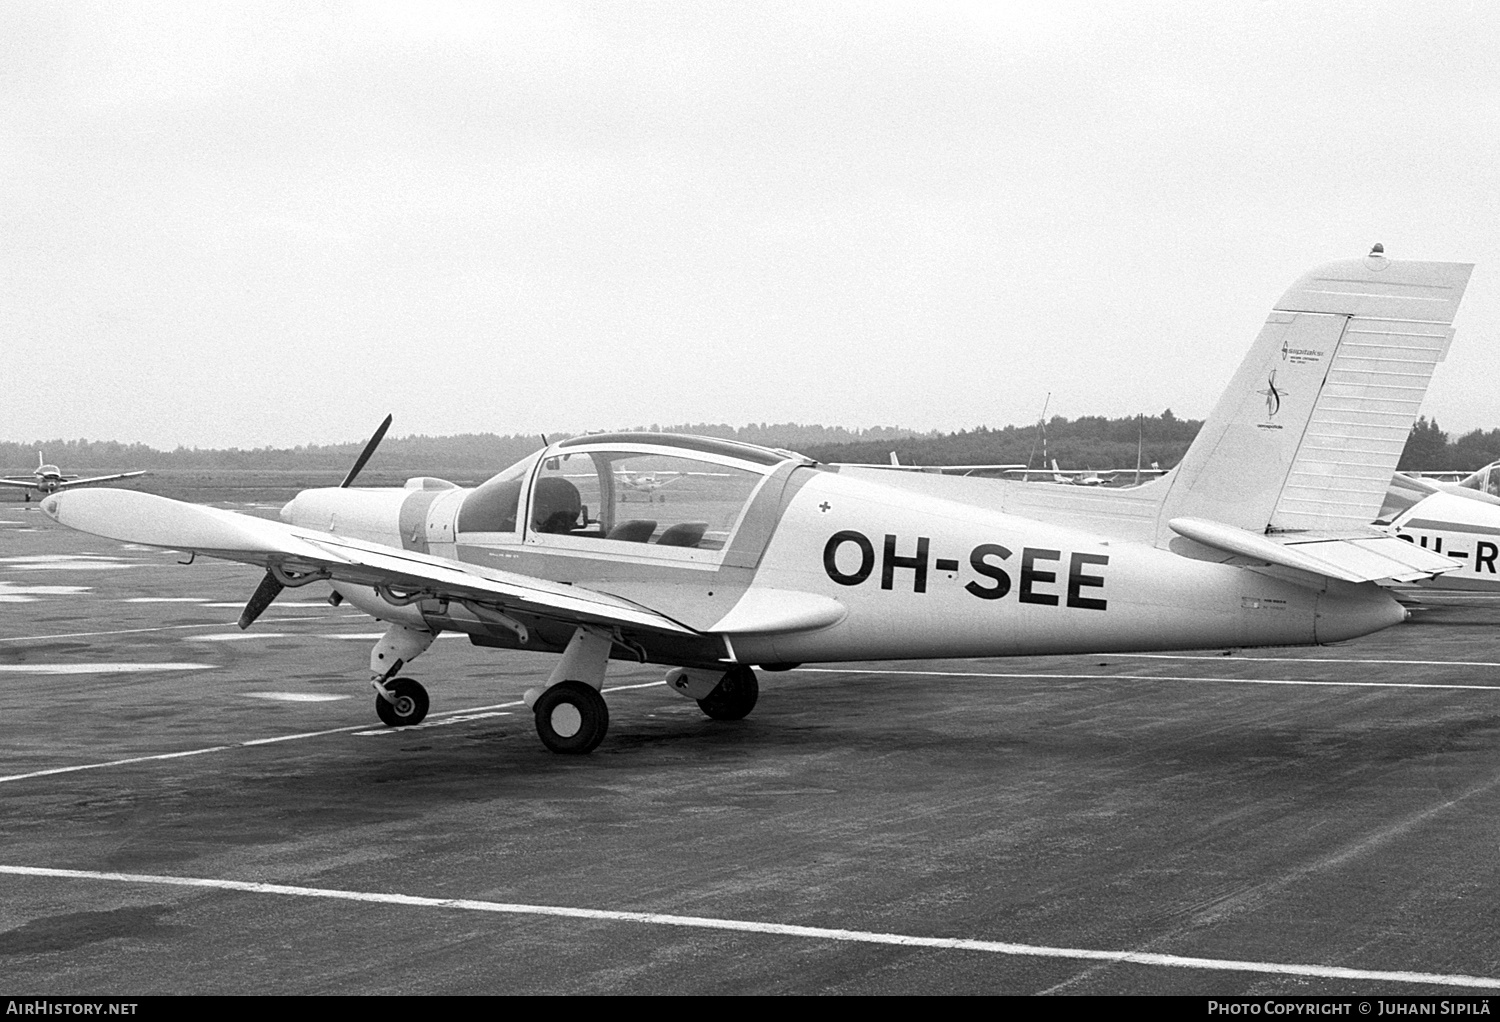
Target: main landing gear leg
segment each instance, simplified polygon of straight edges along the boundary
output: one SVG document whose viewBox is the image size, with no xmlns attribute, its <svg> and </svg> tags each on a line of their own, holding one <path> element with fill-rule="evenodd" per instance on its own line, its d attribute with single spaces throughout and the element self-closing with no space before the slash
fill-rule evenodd
<svg viewBox="0 0 1500 1022">
<path fill-rule="evenodd" d="M 397 672 L 408 662 L 426 650 L 435 638 L 434 633 L 393 623 L 371 652 L 372 686 L 377 693 L 376 706 L 377 716 L 388 726 L 406 726 L 419 723 L 426 716 L 429 706 L 428 694 L 421 684 L 410 678 L 396 677 Z"/>
<path fill-rule="evenodd" d="M 537 731 L 544 745 L 554 753 L 583 754 L 590 752 L 600 743 L 608 727 L 608 709 L 601 693 L 613 640 L 609 632 L 589 626 L 578 626 L 559 662 L 550 675 L 546 689 L 531 689 L 525 695 L 525 702 L 534 712 Z"/>
</svg>

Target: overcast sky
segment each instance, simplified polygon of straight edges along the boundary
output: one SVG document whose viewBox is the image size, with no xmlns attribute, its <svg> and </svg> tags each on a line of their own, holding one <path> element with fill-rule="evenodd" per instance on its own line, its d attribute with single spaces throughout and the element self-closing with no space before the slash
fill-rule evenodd
<svg viewBox="0 0 1500 1022">
<path fill-rule="evenodd" d="M 186 446 L 276 446 L 361 439 L 391 410 L 396 433 L 576 431 L 659 423 L 790 421 L 945 430 L 1033 421 L 1051 391 L 1050 415 L 1207 414 L 1282 291 L 1307 268 L 1384 244 L 1389 256 L 1477 262 L 1454 343 L 1423 408 L 1449 430 L 1500 426 L 1500 12 L 1494 3 L 815 3 L 626 3 L 471 4 L 3 3 L 0 12 L 0 439 L 91 438 Z"/>
</svg>

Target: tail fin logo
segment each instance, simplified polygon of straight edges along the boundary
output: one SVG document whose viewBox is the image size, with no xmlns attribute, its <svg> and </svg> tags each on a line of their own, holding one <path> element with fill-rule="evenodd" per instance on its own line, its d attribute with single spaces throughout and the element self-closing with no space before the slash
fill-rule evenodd
<svg viewBox="0 0 1500 1022">
<path fill-rule="evenodd" d="M 1257 392 L 1266 397 L 1267 419 L 1273 418 L 1279 413 L 1283 398 L 1287 392 L 1278 388 L 1275 381 L 1276 372 L 1274 368 L 1270 373 L 1267 382 L 1267 388 Z"/>
</svg>

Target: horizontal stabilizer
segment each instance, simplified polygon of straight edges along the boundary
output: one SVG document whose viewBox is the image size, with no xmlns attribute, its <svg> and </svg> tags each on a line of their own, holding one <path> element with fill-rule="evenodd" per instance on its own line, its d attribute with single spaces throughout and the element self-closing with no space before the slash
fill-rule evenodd
<svg viewBox="0 0 1500 1022">
<path fill-rule="evenodd" d="M 1172 531 L 1199 544 L 1246 559 L 1351 582 L 1391 581 L 1410 582 L 1461 568 L 1458 562 L 1394 537 L 1373 531 L 1350 536 L 1289 535 L 1276 537 L 1255 534 L 1225 524 L 1199 519 L 1175 518 L 1168 523 Z"/>
</svg>

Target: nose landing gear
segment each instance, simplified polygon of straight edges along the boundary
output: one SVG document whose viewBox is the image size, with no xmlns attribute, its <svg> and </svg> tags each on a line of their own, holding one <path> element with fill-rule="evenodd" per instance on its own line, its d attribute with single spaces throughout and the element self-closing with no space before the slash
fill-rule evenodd
<svg viewBox="0 0 1500 1022">
<path fill-rule="evenodd" d="M 422 722 L 429 708 L 429 697 L 424 687 L 412 678 L 394 677 L 403 666 L 430 646 L 435 637 L 433 633 L 410 628 L 400 624 L 392 624 L 371 653 L 371 684 L 377 693 L 376 712 L 381 721 L 390 726 L 409 726 Z"/>
</svg>

